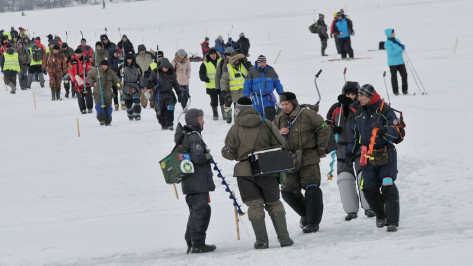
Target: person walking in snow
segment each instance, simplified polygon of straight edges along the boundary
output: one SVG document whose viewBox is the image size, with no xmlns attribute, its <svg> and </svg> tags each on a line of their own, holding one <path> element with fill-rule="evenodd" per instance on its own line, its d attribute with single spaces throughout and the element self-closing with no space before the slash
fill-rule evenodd
<svg viewBox="0 0 473 266">
<path fill-rule="evenodd" d="M 260 55 L 255 63 L 254 67 L 250 69 L 249 73 L 246 77 L 244 85 L 244 96 L 250 97 L 253 103 L 253 107 L 257 110 L 260 115 L 271 121 L 273 121 L 276 115 L 276 105 L 277 101 L 274 95 L 274 89 L 279 94 L 284 93 L 283 87 L 274 68 L 266 63 L 266 58 L 264 55 Z"/>
<path fill-rule="evenodd" d="M 87 74 L 87 79 L 89 83 L 93 85 L 93 95 L 95 103 L 95 107 L 97 114 L 97 118 L 101 126 L 110 126 L 112 121 L 112 100 L 113 96 L 112 85 L 115 84 L 120 89 L 120 81 L 116 74 L 111 70 L 109 68 L 108 61 L 103 59 L 100 63 L 100 66 L 93 69 Z"/>
<path fill-rule="evenodd" d="M 185 234 L 185 240 L 187 244 L 187 253 L 205 253 L 213 251 L 217 248 L 215 245 L 206 244 L 206 232 L 208 228 L 211 216 L 211 208 L 209 204 L 209 192 L 215 190 L 215 185 L 212 178 L 211 161 L 212 157 L 208 148 L 202 138 L 202 132 L 204 128 L 204 112 L 200 109 L 192 108 L 185 113 L 185 123 L 184 127 L 178 126 L 175 133 L 174 140 L 179 149 L 184 149 L 183 146 L 188 147 L 191 160 L 194 166 L 194 173 L 183 178 L 181 182 L 182 191 L 186 196 L 186 202 L 189 208 L 189 217 Z"/>
<path fill-rule="evenodd" d="M 60 92 L 62 83 L 62 79 L 66 77 L 68 72 L 67 67 L 66 59 L 62 53 L 60 53 L 60 49 L 59 45 L 55 44 L 50 52 L 46 54 L 43 60 L 42 66 L 43 72 L 47 72 L 49 76 L 49 83 L 51 91 L 52 98 L 51 99 L 52 101 L 57 100 L 62 100 L 60 96 Z"/>
<path fill-rule="evenodd" d="M 349 221 L 358 217 L 359 204 L 361 200 L 361 206 L 365 211 L 366 217 L 374 217 L 375 215 L 370 209 L 369 205 L 364 196 L 361 190 L 361 168 L 359 159 L 360 153 L 355 154 L 358 159 L 351 161 L 347 161 L 345 157 L 348 142 L 353 138 L 353 133 L 351 130 L 350 124 L 354 114 L 359 107 L 358 101 L 356 99 L 360 87 L 358 82 L 347 81 L 342 90 L 342 94 L 338 96 L 338 102 L 334 103 L 328 112 L 326 118 L 332 127 L 333 134 L 338 134 L 338 147 L 336 152 L 337 160 L 337 184 L 339 188 L 340 195 L 343 208 L 347 214 L 344 220 Z"/>
<path fill-rule="evenodd" d="M 283 111 L 277 116 L 273 122 L 279 130 L 280 134 L 286 136 L 285 149 L 293 154 L 295 161 L 295 169 L 287 173 L 285 182 L 281 185 L 281 193 L 284 200 L 301 218 L 300 223 L 303 233 L 313 233 L 319 231 L 319 224 L 322 218 L 323 212 L 323 202 L 321 186 L 321 177 L 319 163 L 321 158 L 326 157 L 326 149 L 330 136 L 330 129 L 322 117 L 314 111 L 301 106 L 298 102 L 295 94 L 291 92 L 285 92 L 280 94 L 280 101 Z M 303 196 L 301 190 L 306 190 Z"/>
<path fill-rule="evenodd" d="M 68 64 L 72 56 L 74 56 L 74 52 L 76 52 L 71 48 L 69 47 L 67 43 L 63 42 L 61 45 L 61 49 L 60 50 L 66 59 L 66 64 Z M 71 89 L 71 79 L 69 75 L 67 75 L 63 80 L 65 91 L 65 97 L 68 98 L 69 96 L 70 90 L 72 93 L 72 98 L 75 98 L 76 96 L 76 92 L 74 88 Z"/>
<path fill-rule="evenodd" d="M 5 85 L 10 87 L 11 89 L 10 93 L 15 95 L 16 91 L 16 82 L 17 74 L 21 71 L 18 54 L 15 50 L 11 44 L 8 44 L 4 53 L 0 57 L 0 64 L 2 75 L 3 73 L 3 78 Z"/>
<path fill-rule="evenodd" d="M 212 108 L 213 114 L 213 119 L 218 121 L 218 110 L 217 108 L 220 100 L 220 106 L 224 103 L 221 95 L 221 91 L 216 91 L 216 75 L 217 67 L 218 63 L 222 60 L 217 52 L 216 48 L 211 48 L 205 57 L 200 67 L 199 74 L 200 80 L 204 82 L 206 87 L 206 92 L 210 97 L 210 104 Z"/>
<path fill-rule="evenodd" d="M 116 48 L 112 49 L 110 55 L 108 59 L 109 66 L 111 70 L 115 72 L 117 76 L 120 76 L 119 67 L 122 61 L 120 59 L 118 55 L 118 51 Z M 119 98 L 118 89 L 115 83 L 112 87 L 113 93 L 114 111 L 118 111 L 119 109 L 119 103 L 118 96 Z M 126 108 L 122 104 L 122 109 Z"/>
<path fill-rule="evenodd" d="M 182 100 L 181 105 L 184 110 L 187 105 L 188 99 L 190 98 L 189 87 L 189 83 L 191 71 L 191 65 L 187 53 L 184 49 L 180 49 L 176 52 L 175 57 L 171 63 L 176 72 L 177 79 L 180 87 Z"/>
<path fill-rule="evenodd" d="M 148 53 L 144 44 L 140 44 L 138 47 L 138 54 L 135 55 L 135 63 L 141 68 L 142 72 L 140 76 L 140 85 L 143 89 L 140 97 L 142 108 L 146 108 L 148 104 L 149 95 L 151 91 L 151 88 L 147 88 L 148 80 L 151 71 L 150 66 L 154 61 L 155 57 L 152 48 Z M 150 108 L 154 108 L 154 102 L 149 100 L 150 104 Z M 147 91 L 147 94 L 145 95 L 144 91 Z"/>
<path fill-rule="evenodd" d="M 223 57 L 225 49 L 226 49 L 225 43 L 222 36 L 220 34 L 217 39 L 215 41 L 215 48 L 219 54 L 219 57 Z"/>
<path fill-rule="evenodd" d="M 122 58 L 124 60 L 123 55 L 124 53 L 126 57 L 126 53 L 127 54 L 135 55 L 135 51 L 133 45 L 127 37 L 127 35 L 123 35 L 121 40 L 117 44 L 117 46 L 119 54 Z"/>
<path fill-rule="evenodd" d="M 140 97 L 142 89 L 140 85 L 140 78 L 142 71 L 140 67 L 135 63 L 132 54 L 127 54 L 125 62 L 119 69 L 119 73 L 123 73 L 121 84 L 123 89 L 118 91 L 122 94 L 123 92 L 123 97 L 125 104 L 127 115 L 130 121 L 136 120 L 137 121 L 141 120 L 141 112 Z"/>
<path fill-rule="evenodd" d="M 388 65 L 390 69 L 391 77 L 391 82 L 394 95 L 399 95 L 399 90 L 397 78 L 397 72 L 399 72 L 401 76 L 402 80 L 402 94 L 408 94 L 408 89 L 407 72 L 403 56 L 403 51 L 405 50 L 405 46 L 396 38 L 395 34 L 394 29 L 389 28 L 385 30 L 385 34 L 387 38 L 387 40 L 384 45 L 388 58 Z"/>
<path fill-rule="evenodd" d="M 235 109 L 237 114 L 234 125 L 230 129 L 227 134 L 225 140 L 225 145 L 221 151 L 222 155 L 225 159 L 238 161 L 234 168 L 233 176 L 237 177 L 237 181 L 242 200 L 248 207 L 248 217 L 252 225 L 255 234 L 256 240 L 254 244 L 254 249 L 267 249 L 269 242 L 265 221 L 265 215 L 264 208 L 268 212 L 278 237 L 281 247 L 290 246 L 294 244 L 287 231 L 286 216 L 285 208 L 280 200 L 279 182 L 279 178 L 278 174 L 269 174 L 255 177 L 252 173 L 249 160 L 248 154 L 256 150 L 261 150 L 270 147 L 284 145 L 284 139 L 279 133 L 275 125 L 268 121 L 263 121 L 257 111 L 252 108 L 252 102 L 250 98 L 246 97 L 242 97 L 237 102 Z"/>
<path fill-rule="evenodd" d="M 23 41 L 19 41 L 18 44 L 18 55 L 20 68 L 21 70 L 19 74 L 19 81 L 20 87 L 23 91 L 27 89 L 27 75 L 29 66 L 31 62 L 31 58 L 27 49 L 25 49 Z"/>
<path fill-rule="evenodd" d="M 346 60 L 347 56 L 347 52 L 349 56 L 349 58 L 353 59 L 354 57 L 354 53 L 351 44 L 351 40 L 350 36 L 354 36 L 353 24 L 351 20 L 345 17 L 345 15 L 338 11 L 337 16 L 337 21 L 334 26 L 334 31 L 338 34 L 339 44 L 341 52 L 341 58 Z"/>
<path fill-rule="evenodd" d="M 92 60 L 83 55 L 81 48 L 77 48 L 69 61 L 68 65 L 68 69 L 69 75 L 71 79 L 72 85 L 72 91 L 76 93 L 72 95 L 77 95 L 78 105 L 81 113 L 84 114 L 93 112 L 93 102 L 91 85 L 87 79 L 87 75 L 92 68 Z"/>
<path fill-rule="evenodd" d="M 31 58 L 31 62 L 28 71 L 27 87 L 30 88 L 34 78 L 36 76 L 39 80 L 41 88 L 43 88 L 45 83 L 44 74 L 42 70 L 42 64 L 45 52 L 44 51 L 44 47 L 40 46 L 37 45 L 42 43 L 38 39 L 34 41 L 36 42 L 32 42 L 29 48 L 29 53 Z"/>
<path fill-rule="evenodd" d="M 358 92 L 358 97 L 361 107 L 354 115 L 351 124 L 351 131 L 354 133 L 347 146 L 346 157 L 346 161 L 350 162 L 354 160 L 361 149 L 362 190 L 371 210 L 376 214 L 376 225 L 379 229 L 387 226 L 387 232 L 396 232 L 399 224 L 399 193 L 397 187 L 394 182 L 397 178 L 397 153 L 392 141 L 400 136 L 395 126 L 398 122 L 397 118 L 394 112 L 380 97 L 371 84 L 364 84 Z M 373 142 L 372 152 L 369 156 L 366 152 Z M 376 137 L 372 143 L 373 131 L 376 133 Z"/>
<path fill-rule="evenodd" d="M 101 42 L 102 40 L 103 45 L 103 49 L 109 52 L 109 53 L 110 58 L 113 54 L 113 51 L 117 48 L 115 43 L 111 42 L 106 34 L 102 34 L 100 37 Z"/>
<path fill-rule="evenodd" d="M 153 88 L 155 97 L 153 100 L 155 104 L 154 106 L 158 121 L 162 127 L 163 130 L 174 130 L 174 112 L 176 101 L 176 97 L 172 90 L 174 89 L 178 98 L 178 102 L 182 102 L 182 96 L 175 72 L 175 71 L 171 64 L 167 58 L 163 58 L 163 59 L 159 66 L 152 71 L 149 77 L 147 88 Z"/>
<path fill-rule="evenodd" d="M 103 44 L 101 41 L 97 41 L 95 45 L 95 50 L 91 57 L 94 67 L 97 67 L 100 62 L 104 60 L 106 60 L 108 61 L 109 56 L 109 52 L 103 48 Z"/>
<path fill-rule="evenodd" d="M 222 115 L 222 119 L 225 120 L 227 119 L 225 115 L 225 110 L 224 108 L 226 103 L 228 102 L 228 106 L 231 106 L 232 101 L 231 98 L 231 94 L 229 84 L 229 77 L 227 64 L 228 64 L 232 54 L 235 52 L 233 48 L 227 47 L 225 51 L 223 60 L 220 60 L 217 66 L 216 74 L 215 85 L 216 92 L 220 92 L 220 96 L 223 100 L 224 103 L 220 102 L 220 107 Z"/>
<path fill-rule="evenodd" d="M 249 55 L 250 43 L 248 38 L 246 38 L 244 33 L 242 31 L 239 35 L 239 38 L 236 43 L 234 47 L 235 51 L 243 53 L 247 58 Z"/>
<path fill-rule="evenodd" d="M 204 58 L 210 49 L 209 38 L 210 37 L 205 37 L 205 38 L 204 42 L 201 43 L 201 47 L 203 56 Z"/>
<path fill-rule="evenodd" d="M 87 45 L 87 42 L 85 38 L 82 38 L 81 40 L 81 44 L 76 48 L 80 48 L 82 51 L 84 56 L 88 57 L 86 58 L 91 58 L 94 52 L 94 51 L 91 47 Z"/>
<path fill-rule="evenodd" d="M 327 56 L 327 54 L 325 54 L 325 51 L 327 47 L 328 34 L 327 33 L 327 26 L 324 21 L 324 14 L 319 14 L 319 19 L 318 19 L 316 24 L 318 25 L 317 30 L 317 32 L 321 42 L 321 55 L 323 56 Z"/>
</svg>

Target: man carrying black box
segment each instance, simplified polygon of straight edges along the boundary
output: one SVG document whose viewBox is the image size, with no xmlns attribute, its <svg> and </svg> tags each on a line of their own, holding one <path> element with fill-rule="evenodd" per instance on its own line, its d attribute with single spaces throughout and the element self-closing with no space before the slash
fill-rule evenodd
<svg viewBox="0 0 473 266">
<path fill-rule="evenodd" d="M 222 151 L 222 156 L 229 160 L 234 160 L 238 161 L 234 168 L 234 175 L 237 179 L 239 189 L 242 200 L 248 207 L 248 216 L 256 236 L 255 249 L 264 249 L 268 248 L 268 238 L 264 217 L 265 219 L 265 208 L 271 218 L 281 246 L 282 247 L 290 246 L 294 243 L 290 237 L 287 229 L 284 206 L 280 200 L 278 173 L 263 175 L 253 176 L 248 155 L 252 152 L 275 146 L 284 145 L 284 140 L 276 128 L 271 122 L 262 120 L 258 112 L 252 108 L 252 102 L 250 98 L 246 97 L 242 97 L 237 102 L 235 110 L 236 116 L 235 123 L 229 130 L 225 139 L 225 145 Z"/>
<path fill-rule="evenodd" d="M 273 123 L 280 129 L 280 134 L 286 137 L 285 150 L 292 152 L 295 159 L 295 169 L 287 173 L 285 182 L 281 187 L 281 194 L 286 203 L 293 208 L 295 212 L 301 216 L 300 225 L 304 233 L 312 233 L 318 231 L 323 212 L 323 205 L 322 192 L 320 188 L 321 178 L 319 165 L 320 159 L 326 156 L 326 149 L 330 136 L 330 130 L 323 118 L 314 111 L 299 105 L 295 94 L 291 92 L 285 92 L 280 94 L 280 101 L 283 111 L 275 119 Z M 305 195 L 302 194 L 301 189 L 305 189 Z"/>
</svg>

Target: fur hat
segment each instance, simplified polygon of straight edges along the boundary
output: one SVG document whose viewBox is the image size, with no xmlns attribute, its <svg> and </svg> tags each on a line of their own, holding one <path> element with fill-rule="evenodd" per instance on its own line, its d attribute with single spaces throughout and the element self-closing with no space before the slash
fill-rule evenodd
<svg viewBox="0 0 473 266">
<path fill-rule="evenodd" d="M 347 81 L 343 87 L 342 90 L 342 94 L 345 95 L 348 93 L 350 93 L 357 94 L 359 89 L 360 89 L 360 85 L 357 83 L 359 82 Z"/>
<path fill-rule="evenodd" d="M 138 53 L 140 53 L 142 51 L 146 51 L 146 48 L 144 44 L 140 44 L 139 46 L 138 44 Z"/>
<path fill-rule="evenodd" d="M 359 89 L 358 93 L 363 95 L 371 99 L 374 95 L 376 91 L 375 90 L 373 86 L 369 84 L 365 84 Z"/>
<path fill-rule="evenodd" d="M 280 97 L 280 102 L 288 101 L 292 103 L 294 107 L 298 105 L 298 101 L 295 94 L 291 92 L 284 92 L 279 95 Z"/>
<path fill-rule="evenodd" d="M 185 120 L 186 124 L 190 126 L 195 130 L 200 130 L 200 125 L 198 121 L 198 117 L 203 117 L 204 115 L 203 110 L 194 108 L 190 109 L 185 113 Z"/>
</svg>

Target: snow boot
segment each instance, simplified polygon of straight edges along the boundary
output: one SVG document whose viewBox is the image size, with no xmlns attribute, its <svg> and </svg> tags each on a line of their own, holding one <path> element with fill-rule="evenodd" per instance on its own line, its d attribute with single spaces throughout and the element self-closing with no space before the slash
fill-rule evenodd
<svg viewBox="0 0 473 266">
<path fill-rule="evenodd" d="M 398 190 L 395 184 L 394 184 L 390 186 L 383 186 L 382 189 L 383 196 L 385 200 L 386 222 L 387 225 L 394 225 L 398 226 L 399 220 L 400 207 L 399 206 L 399 195 Z"/>
<path fill-rule="evenodd" d="M 357 213 L 352 212 L 354 213 L 349 213 L 345 216 L 345 220 L 348 221 L 353 220 L 351 219 L 356 219 L 358 217 Z"/>
<path fill-rule="evenodd" d="M 228 124 L 232 123 L 232 109 L 231 107 L 227 107 L 225 106 L 224 108 L 226 120 Z"/>
<path fill-rule="evenodd" d="M 72 98 L 76 98 L 76 93 L 75 89 L 70 90 L 72 91 L 71 94 L 72 94 Z"/>
<path fill-rule="evenodd" d="M 222 105 L 220 106 L 222 115 L 222 120 L 226 120 L 225 109 L 224 110 L 224 105 Z"/>
<path fill-rule="evenodd" d="M 369 204 L 370 208 L 376 215 L 377 220 L 383 220 L 386 218 L 386 214 L 384 208 L 384 204 L 383 200 L 379 191 L 367 191 L 363 190 L 363 193 L 366 199 Z"/>
<path fill-rule="evenodd" d="M 108 117 L 110 118 L 105 118 L 105 126 L 110 126 L 112 121 L 112 117 Z"/>
<path fill-rule="evenodd" d="M 52 97 L 51 100 L 54 101 L 56 100 L 56 96 L 55 89 L 51 89 L 51 93 Z"/>
<path fill-rule="evenodd" d="M 398 228 L 396 225 L 392 224 L 389 224 L 391 225 L 388 225 L 387 230 L 387 232 L 395 232 L 399 229 Z"/>
<path fill-rule="evenodd" d="M 251 223 L 255 234 L 256 240 L 254 244 L 254 248 L 257 249 L 265 249 L 269 248 L 268 241 L 268 237 L 266 229 L 265 220 L 263 219 L 259 219 L 257 220 L 251 220 Z"/>
<path fill-rule="evenodd" d="M 199 244 L 195 244 L 195 242 L 191 249 L 191 253 L 205 253 L 214 251 L 216 248 L 216 246 L 215 245 Z"/>
<path fill-rule="evenodd" d="M 271 218 L 280 243 L 280 246 L 283 247 L 290 246 L 294 244 L 293 240 L 291 239 L 287 230 L 287 225 L 285 215 L 272 215 Z"/>
<path fill-rule="evenodd" d="M 67 79 L 65 82 L 64 80 L 64 87 L 66 92 L 65 94 L 65 98 L 68 98 L 69 97 L 70 87 L 70 83 Z"/>
<path fill-rule="evenodd" d="M 306 206 L 306 216 L 308 225 L 303 228 L 303 232 L 306 233 L 314 232 L 318 231 L 319 224 L 320 224 L 323 212 L 323 201 L 322 192 L 320 188 L 315 184 L 310 184 L 306 190 L 305 194 Z"/>
<path fill-rule="evenodd" d="M 307 220 L 305 216 L 301 216 L 299 224 L 299 226 L 301 229 L 304 228 L 307 224 Z"/>
<path fill-rule="evenodd" d="M 56 95 L 56 99 L 58 100 L 62 100 L 62 98 L 60 96 L 60 90 L 58 89 L 55 91 Z"/>
<path fill-rule="evenodd" d="M 218 120 L 218 112 L 217 107 L 212 107 L 213 115 L 213 120 Z"/>
<path fill-rule="evenodd" d="M 377 215 L 370 209 L 366 210 L 365 211 L 365 216 L 367 216 L 369 218 L 375 217 Z"/>
<path fill-rule="evenodd" d="M 329 55 L 325 54 L 325 49 L 322 48 L 321 51 L 322 56 L 327 56 Z"/>
<path fill-rule="evenodd" d="M 306 201 L 302 195 L 298 198 L 297 196 L 292 193 L 285 191 L 281 191 L 281 194 L 284 201 L 300 216 L 301 216 L 301 224 L 302 222 L 302 217 L 304 217 L 305 225 L 307 224 L 307 219 L 305 219 L 306 215 L 306 204 L 305 206 Z"/>
<path fill-rule="evenodd" d="M 376 226 L 377 228 L 381 228 L 385 226 L 386 219 L 384 218 L 380 219 L 376 219 Z"/>
<path fill-rule="evenodd" d="M 119 106 L 120 105 L 116 104 L 114 106 L 114 111 L 118 111 L 119 110 Z"/>
<path fill-rule="evenodd" d="M 106 117 L 105 114 L 100 114 L 102 115 L 97 115 L 97 118 L 101 126 L 105 125 L 105 121 Z"/>
</svg>

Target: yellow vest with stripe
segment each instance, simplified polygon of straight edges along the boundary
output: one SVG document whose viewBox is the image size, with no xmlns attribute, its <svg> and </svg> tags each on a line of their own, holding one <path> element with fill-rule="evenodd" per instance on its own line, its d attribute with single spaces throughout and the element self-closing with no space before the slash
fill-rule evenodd
<svg viewBox="0 0 473 266">
<path fill-rule="evenodd" d="M 12 70 L 18 72 L 20 72 L 21 68 L 20 70 L 19 62 L 18 53 L 14 52 L 16 53 L 11 54 L 11 55 L 5 52 L 3 55 L 5 60 L 3 70 Z"/>
<path fill-rule="evenodd" d="M 4 31 L 3 35 L 4 33 L 4 36 L 8 36 L 7 37 L 10 42 L 12 39 L 11 35 L 8 31 Z"/>
<path fill-rule="evenodd" d="M 227 64 L 227 67 L 229 75 L 229 83 L 230 91 L 235 91 L 243 89 L 245 78 L 248 74 L 248 70 L 241 63 L 238 68 L 238 69 L 234 68 L 231 64 Z M 238 76 L 236 75 L 239 74 Z"/>
<path fill-rule="evenodd" d="M 154 63 L 151 63 L 149 67 L 150 67 L 151 70 L 153 70 L 157 68 L 158 66 L 156 62 L 152 62 Z"/>
<path fill-rule="evenodd" d="M 215 89 L 216 87 L 215 83 L 216 73 L 216 67 L 212 64 L 214 63 L 204 61 L 204 64 L 206 68 L 206 74 L 209 79 L 209 81 L 210 82 L 206 83 L 206 88 L 209 89 Z M 217 61 L 216 65 L 220 64 L 218 63 L 222 60 L 220 57 Z"/>
<path fill-rule="evenodd" d="M 32 48 L 34 47 L 30 46 L 29 49 L 31 60 L 30 66 L 41 65 L 42 65 L 42 59 L 40 60 L 33 60 L 33 53 Z"/>
</svg>

